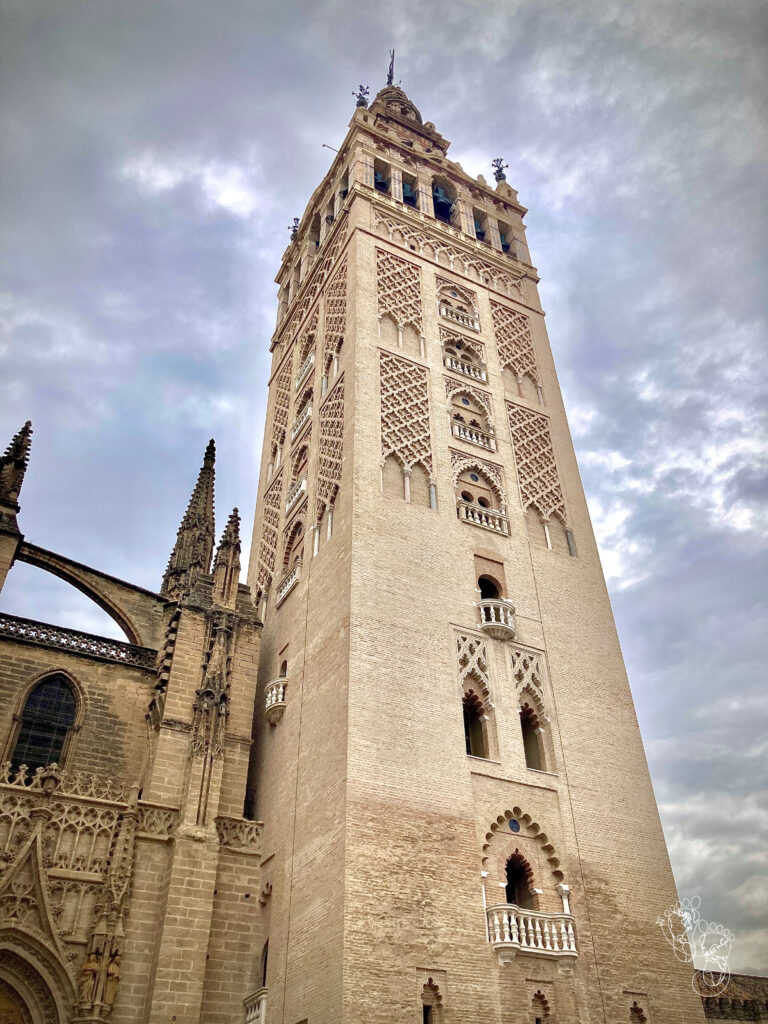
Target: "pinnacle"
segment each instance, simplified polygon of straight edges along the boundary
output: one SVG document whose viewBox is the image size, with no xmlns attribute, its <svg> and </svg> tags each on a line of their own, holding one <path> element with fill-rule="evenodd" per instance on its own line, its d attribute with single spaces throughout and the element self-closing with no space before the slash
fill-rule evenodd
<svg viewBox="0 0 768 1024">
<path fill-rule="evenodd" d="M 240 518 L 238 509 L 235 507 L 230 515 L 220 540 L 219 548 L 229 545 L 239 544 L 240 539 L 239 531 L 240 527 Z"/>
<path fill-rule="evenodd" d="M 14 435 L 4 453 L 0 458 L 0 501 L 16 504 L 28 463 L 31 444 L 32 424 L 29 419 L 20 430 Z"/>
</svg>

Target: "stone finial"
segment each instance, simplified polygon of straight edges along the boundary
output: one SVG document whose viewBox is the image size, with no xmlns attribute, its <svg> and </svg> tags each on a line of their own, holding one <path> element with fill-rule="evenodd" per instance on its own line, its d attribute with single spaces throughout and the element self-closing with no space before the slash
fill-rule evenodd
<svg viewBox="0 0 768 1024">
<path fill-rule="evenodd" d="M 240 516 L 236 507 L 230 515 L 217 549 L 213 569 L 213 603 L 230 609 L 235 607 L 241 565 L 240 560 L 241 543 L 240 538 Z"/>
<path fill-rule="evenodd" d="M 355 93 L 353 90 L 353 94 L 356 98 L 356 107 L 360 107 L 367 108 L 368 104 L 368 98 L 370 94 L 370 90 L 368 86 L 360 84 L 358 89 Z"/>
<path fill-rule="evenodd" d="M 492 165 L 494 169 L 494 176 L 496 181 L 499 182 L 506 181 L 505 169 L 507 169 L 509 165 L 504 163 L 502 158 L 499 157 L 492 160 Z"/>
<path fill-rule="evenodd" d="M 214 482 L 215 444 L 212 438 L 206 449 L 204 461 L 186 511 L 178 531 L 176 541 L 165 572 L 160 593 L 171 600 L 178 600 L 188 593 L 197 577 L 210 573 L 214 542 Z"/>
<path fill-rule="evenodd" d="M 31 421 L 27 421 L 24 425 L 14 436 L 0 459 L 0 503 L 12 506 L 17 511 L 18 499 L 29 459 L 31 444 L 32 426 Z"/>
</svg>

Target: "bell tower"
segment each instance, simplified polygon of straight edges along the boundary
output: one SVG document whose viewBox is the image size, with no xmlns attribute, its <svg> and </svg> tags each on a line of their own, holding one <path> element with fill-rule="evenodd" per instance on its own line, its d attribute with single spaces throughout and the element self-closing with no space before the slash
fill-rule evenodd
<svg viewBox="0 0 768 1024">
<path fill-rule="evenodd" d="M 464 1024 L 601 1024 L 639 1019 L 665 1024 L 704 1020 L 689 968 L 677 961 L 655 921 L 677 897 L 552 357 L 518 198 L 498 159 L 493 184 L 472 177 L 448 157 L 449 144 L 398 86 L 389 82 L 370 103 L 363 87 L 339 153 L 294 228 L 277 277 L 279 305 L 249 581 L 264 621 L 249 789 L 254 815 L 263 822 L 260 985 L 250 1005 L 255 1019 L 286 1024 L 415 1024 L 460 1021 Z"/>
</svg>

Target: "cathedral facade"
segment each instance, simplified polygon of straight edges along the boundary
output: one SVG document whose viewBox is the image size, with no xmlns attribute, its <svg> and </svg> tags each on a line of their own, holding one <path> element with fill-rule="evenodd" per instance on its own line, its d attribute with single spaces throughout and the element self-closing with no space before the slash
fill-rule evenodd
<svg viewBox="0 0 768 1024">
<path fill-rule="evenodd" d="M 560 394 L 517 195 L 497 160 L 493 187 L 447 158 L 449 144 L 391 82 L 369 104 L 362 89 L 344 142 L 294 230 L 278 274 L 279 303 L 248 586 L 240 585 L 240 519 L 235 509 L 216 544 L 213 513 L 214 447 L 210 444 L 161 585 L 152 593 L 34 545 L 22 535 L 21 488 L 32 442 L 29 423 L 14 437 L 0 464 L 0 586 L 16 560 L 50 571 L 90 596 L 121 625 L 125 643 L 0 614 L 0 1020 L 12 1024 L 87 1022 L 178 1024 L 686 1024 L 705 1019 L 689 966 L 677 960 L 656 921 L 677 899 L 642 744 Z"/>
</svg>

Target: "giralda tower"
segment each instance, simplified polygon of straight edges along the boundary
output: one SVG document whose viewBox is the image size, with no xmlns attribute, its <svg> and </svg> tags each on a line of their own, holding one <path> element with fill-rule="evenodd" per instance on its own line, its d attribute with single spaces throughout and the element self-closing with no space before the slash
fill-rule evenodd
<svg viewBox="0 0 768 1024">
<path fill-rule="evenodd" d="M 249 580 L 264 621 L 250 782 L 252 809 L 264 823 L 262 885 L 255 940 L 265 946 L 252 1016 L 273 1024 L 503 1024 L 690 1023 L 704 1018 L 687 966 L 677 961 L 655 920 L 676 900 L 675 887 L 554 366 L 516 192 L 498 161 L 495 188 L 447 158 L 448 143 L 399 88 L 389 83 L 369 106 L 362 94 L 339 152 L 293 233 L 278 274 L 279 304 Z"/>
</svg>

